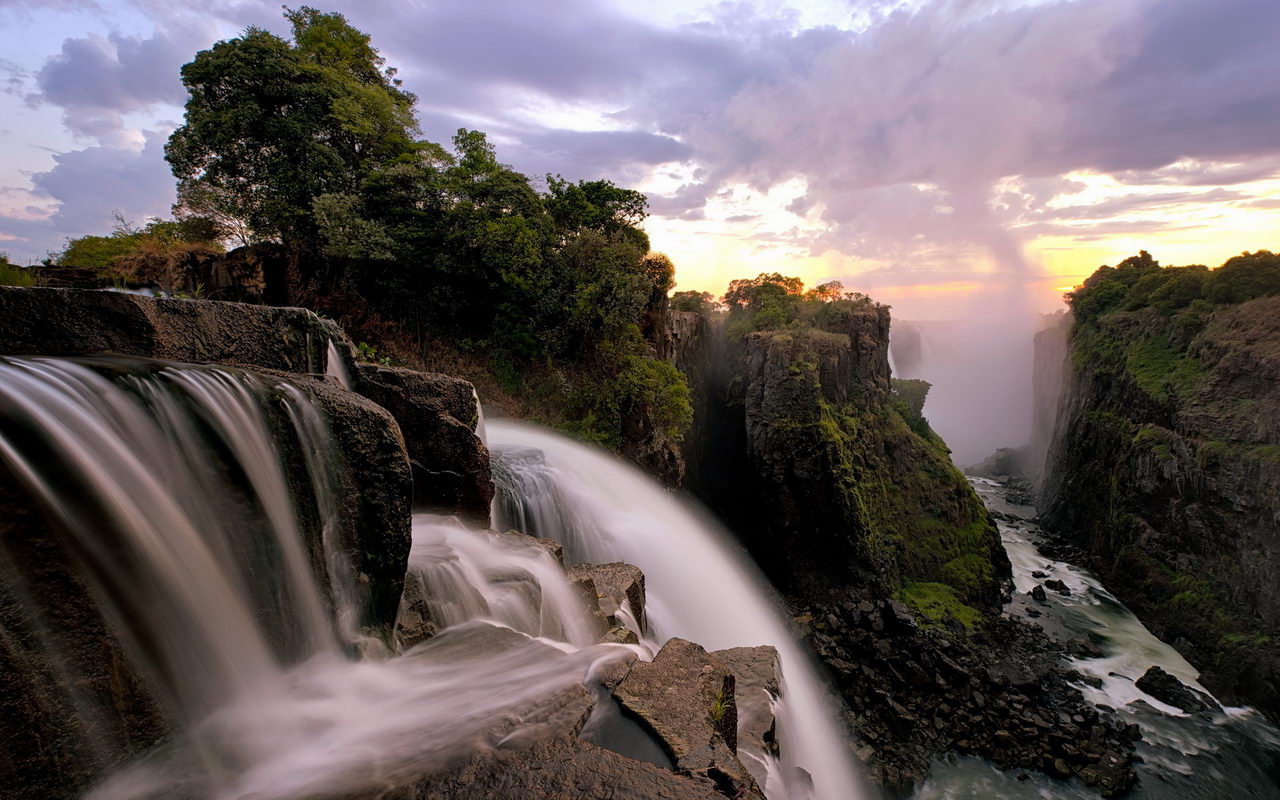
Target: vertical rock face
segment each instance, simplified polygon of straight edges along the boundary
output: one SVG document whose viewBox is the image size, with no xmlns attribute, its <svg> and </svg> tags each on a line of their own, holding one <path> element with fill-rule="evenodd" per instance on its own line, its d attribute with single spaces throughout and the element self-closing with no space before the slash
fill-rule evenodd
<svg viewBox="0 0 1280 800">
<path fill-rule="evenodd" d="M 738 526 L 751 537 L 748 546 L 785 592 L 810 592 L 854 584 L 874 589 L 878 597 L 906 590 L 913 584 L 931 584 L 961 604 L 988 609 L 998 608 L 1001 582 L 1008 576 L 1008 562 L 993 525 L 963 476 L 955 469 L 941 440 L 920 419 L 914 431 L 897 403 L 891 402 L 888 357 L 889 309 L 880 306 L 847 312 L 829 321 L 825 328 L 758 332 L 747 335 L 742 346 L 741 371 L 729 388 L 729 407 L 741 403 L 746 461 L 750 466 L 744 494 L 750 523 Z"/>
<path fill-rule="evenodd" d="M 494 492 L 487 449 L 475 433 L 480 410 L 471 384 L 453 377 L 361 363 L 357 369 L 357 390 L 388 410 L 395 418 L 404 435 L 414 476 L 414 503 L 448 513 L 457 513 L 486 520 Z"/>
<path fill-rule="evenodd" d="M 1227 702 L 1255 704 L 1274 717 L 1280 713 L 1280 551 L 1280 300 L 1272 297 L 1168 318 L 1152 309 L 1113 313 L 1071 329 L 1071 371 L 1051 446 L 1041 500 L 1042 513 L 1052 531 L 1086 548 L 1111 588 L 1160 636 L 1174 643 L 1202 673 L 1202 682 Z"/>
<path fill-rule="evenodd" d="M 1070 371 L 1070 350 L 1068 341 L 1072 320 L 1069 312 L 1047 318 L 1045 327 L 1035 335 L 1033 370 L 1033 417 L 1032 438 L 1027 449 L 1027 456 L 1019 466 L 1028 473 L 1026 477 L 1038 488 L 1043 481 L 1047 459 Z"/>
</svg>

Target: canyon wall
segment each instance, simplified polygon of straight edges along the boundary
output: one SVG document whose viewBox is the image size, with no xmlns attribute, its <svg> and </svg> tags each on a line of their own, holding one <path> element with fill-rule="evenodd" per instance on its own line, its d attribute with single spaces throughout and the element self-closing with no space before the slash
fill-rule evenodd
<svg viewBox="0 0 1280 800">
<path fill-rule="evenodd" d="M 1072 324 L 1068 373 L 1049 451 L 1040 504 L 1046 526 L 1085 551 L 1110 588 L 1158 635 L 1175 645 L 1202 673 L 1202 682 L 1226 702 L 1255 704 L 1274 718 L 1280 709 L 1280 497 L 1280 297 L 1265 297 L 1238 304 L 1193 306 L 1174 314 L 1151 307 L 1110 312 Z M 1040 355 L 1051 361 L 1060 357 L 1047 347 Z"/>
</svg>

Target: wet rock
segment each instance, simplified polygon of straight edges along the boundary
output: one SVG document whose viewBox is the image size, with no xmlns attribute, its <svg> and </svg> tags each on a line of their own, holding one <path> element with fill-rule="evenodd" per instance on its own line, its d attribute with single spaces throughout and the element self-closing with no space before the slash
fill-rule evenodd
<svg viewBox="0 0 1280 800">
<path fill-rule="evenodd" d="M 771 646 L 737 648 L 715 651 L 711 655 L 721 661 L 735 676 L 735 695 L 738 719 L 737 730 L 738 757 L 762 787 L 767 779 L 766 765 L 758 756 L 768 754 L 777 758 L 779 753 L 776 737 L 776 721 L 772 706 L 780 696 L 779 664 L 777 651 Z"/>
<path fill-rule="evenodd" d="M 1047 597 L 1044 586 L 1038 584 L 1029 592 L 1030 596 L 1037 601 L 1043 603 L 1047 601 Z"/>
<path fill-rule="evenodd" d="M 392 416 L 375 402 L 323 380 L 298 376 L 279 376 L 309 396 L 329 422 L 339 467 L 336 471 L 340 526 L 334 541 L 355 571 L 355 588 L 362 596 L 361 624 L 374 629 L 379 637 L 389 641 L 399 608 L 411 539 L 411 512 L 412 480 L 401 431 Z M 321 586 L 329 586 L 330 576 L 325 562 L 323 535 L 316 524 L 303 527 L 312 555 L 313 569 Z M 282 452 L 287 461 L 301 462 L 305 454 Z M 295 466 L 291 474 L 306 474 Z"/>
<path fill-rule="evenodd" d="M 753 778 L 736 756 L 737 720 L 734 676 L 723 663 L 711 656 L 699 645 L 675 637 L 667 642 L 651 662 L 638 662 L 613 690 L 615 698 L 631 713 L 638 717 L 660 741 L 682 773 L 711 779 L 722 792 L 732 797 L 763 797 Z"/>
<path fill-rule="evenodd" d="M 1049 576 L 1046 572 L 1039 570 L 1034 570 L 1031 574 L 1032 577 L 1041 580 L 1046 578 Z"/>
<path fill-rule="evenodd" d="M 333 342 L 349 369 L 354 363 L 354 347 L 339 326 L 307 310 L 223 302 L 152 298 L 116 292 L 68 289 L 0 287 L 0 354 L 51 356 L 109 354 L 197 363 L 219 363 L 298 373 L 324 374 L 329 344 Z"/>
<path fill-rule="evenodd" d="M 554 539 L 533 537 L 515 530 L 510 530 L 505 532 L 489 531 L 490 535 L 504 540 L 517 546 L 535 546 L 543 550 L 557 562 L 560 566 L 564 568 L 564 560 L 563 545 Z"/>
<path fill-rule="evenodd" d="M 620 562 L 603 564 L 580 564 L 569 567 L 567 573 L 571 580 L 589 578 L 594 586 L 600 610 L 608 620 L 611 626 L 626 626 L 626 620 L 618 615 L 618 608 L 626 603 L 640 628 L 644 629 L 645 593 L 645 578 L 643 572 L 636 566 Z M 643 634 L 645 630 L 638 630 L 636 634 Z"/>
<path fill-rule="evenodd" d="M 1047 588 L 1055 591 L 1059 594 L 1065 596 L 1071 596 L 1071 589 L 1061 580 L 1046 580 L 1043 585 Z"/>
<path fill-rule="evenodd" d="M 5 545 L 0 561 L 0 788 L 0 794 L 13 800 L 49 800 L 82 796 L 110 767 L 141 755 L 170 731 L 173 720 L 151 695 L 110 622 L 99 607 L 92 587 L 79 567 L 75 552 L 51 533 L 52 522 L 0 460 L 0 539 Z"/>
<path fill-rule="evenodd" d="M 482 797 L 509 800 L 581 800 L 585 798 L 625 798 L 632 800 L 725 800 L 714 781 L 704 776 L 679 774 L 650 763 L 625 757 L 572 736 L 564 735 L 537 742 L 528 748 L 515 751 L 500 749 L 474 757 L 445 774 L 425 779 L 403 792 L 378 794 L 385 800 L 471 800 Z"/>
<path fill-rule="evenodd" d="M 489 508 L 494 492 L 487 449 L 475 432 L 478 416 L 478 408 L 472 384 L 447 376 L 369 364 L 359 364 L 355 376 L 356 390 L 388 410 L 399 424 L 404 436 L 413 471 L 415 504 L 448 513 L 457 513 L 487 521 Z"/>
<path fill-rule="evenodd" d="M 394 642 L 398 650 L 406 650 L 434 636 L 439 631 L 439 625 L 433 618 L 428 601 L 425 587 L 421 579 L 412 573 L 406 577 L 394 629 Z"/>
<path fill-rule="evenodd" d="M 1158 666 L 1152 666 L 1135 682 L 1138 688 L 1160 701 L 1189 713 L 1214 710 L 1218 707 L 1209 697 L 1188 686 Z"/>
</svg>

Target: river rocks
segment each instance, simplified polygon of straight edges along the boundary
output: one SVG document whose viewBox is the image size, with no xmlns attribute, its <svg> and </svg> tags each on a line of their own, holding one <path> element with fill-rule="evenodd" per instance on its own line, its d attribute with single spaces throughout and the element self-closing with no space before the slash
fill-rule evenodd
<svg viewBox="0 0 1280 800">
<path fill-rule="evenodd" d="M 328 348 L 331 341 L 347 364 L 353 363 L 353 347 L 337 325 L 303 309 L 175 299 L 156 299 L 117 292 L 64 289 L 0 287 L 0 355 L 49 355 L 112 354 L 197 363 L 222 363 L 299 373 L 325 373 Z"/>
<path fill-rule="evenodd" d="M 1044 584 L 1037 584 L 1029 593 L 1032 598 L 1038 602 L 1042 603 L 1047 602 L 1047 596 Z"/>
<path fill-rule="evenodd" d="M 1178 708 L 1187 713 L 1215 710 L 1218 706 L 1211 699 L 1188 686 L 1158 666 L 1152 666 L 1135 682 L 1138 688 L 1160 701 Z"/>
<path fill-rule="evenodd" d="M 808 607 L 796 618 L 849 706 L 846 719 L 871 776 L 894 797 L 907 796 L 928 773 L 930 758 L 952 751 L 981 756 L 1005 768 L 1030 768 L 1061 777 L 1076 775 L 1108 796 L 1121 794 L 1134 784 L 1132 730 L 1087 703 L 1072 682 L 1076 678 L 1062 662 L 1060 650 L 1038 630 L 1007 618 L 992 620 L 979 635 L 964 636 L 902 623 L 888 601 L 832 596 L 825 604 Z"/>
<path fill-rule="evenodd" d="M 651 662 L 637 662 L 612 692 L 618 701 L 660 739 L 681 773 L 709 778 L 728 796 L 763 797 L 754 779 L 737 758 L 737 711 L 735 697 L 735 677 L 726 667 L 697 644 L 676 638 L 668 641 Z"/>
<path fill-rule="evenodd" d="M 414 504 L 446 513 L 457 513 L 486 520 L 494 492 L 487 449 L 475 432 L 478 416 L 478 406 L 472 384 L 447 376 L 361 363 L 355 375 L 357 390 L 388 410 L 396 419 L 404 435 L 414 476 Z"/>
<path fill-rule="evenodd" d="M 1071 590 L 1063 581 L 1055 579 L 1051 579 L 1044 582 L 1043 586 L 1054 591 L 1063 596 L 1071 596 Z"/>
<path fill-rule="evenodd" d="M 763 758 L 767 756 L 778 757 L 779 753 L 776 737 L 776 720 L 772 706 L 781 695 L 778 653 L 772 646 L 736 648 L 716 651 L 710 654 L 724 664 L 735 677 L 735 697 L 738 720 L 737 727 L 737 749 L 739 758 L 759 784 L 764 787 L 768 776 L 767 766 Z"/>
</svg>

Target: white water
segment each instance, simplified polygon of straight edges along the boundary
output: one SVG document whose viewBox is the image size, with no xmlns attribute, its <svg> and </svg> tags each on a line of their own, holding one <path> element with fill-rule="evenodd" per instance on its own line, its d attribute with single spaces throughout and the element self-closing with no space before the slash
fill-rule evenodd
<svg viewBox="0 0 1280 800">
<path fill-rule="evenodd" d="M 499 419 L 486 423 L 500 496 L 495 502 L 496 522 L 534 535 L 559 539 L 569 562 L 625 561 L 640 567 L 646 576 L 648 622 L 659 643 L 674 635 L 700 643 L 709 650 L 767 644 L 779 649 L 784 676 L 784 702 L 777 733 L 785 760 L 811 773 L 817 798 L 845 800 L 867 796 L 835 715 L 839 702 L 823 684 L 812 661 L 791 635 L 764 579 L 717 525 L 631 466 L 606 453 L 529 424 Z M 783 769 L 765 788 L 771 798 L 803 796 L 804 790 L 792 770 Z"/>
<path fill-rule="evenodd" d="M 344 362 L 333 340 L 331 339 L 327 342 L 325 374 L 335 380 L 339 385 L 348 390 L 352 390 L 352 383 Z"/>
<path fill-rule="evenodd" d="M 1141 726 L 1143 739 L 1138 748 L 1140 784 L 1130 796 L 1138 800 L 1280 800 L 1280 731 L 1251 709 L 1229 708 L 1217 712 L 1189 715 L 1139 690 L 1134 681 L 1155 665 L 1201 691 L 1198 672 L 1175 649 L 1155 636 L 1086 569 L 1044 556 L 1035 545 L 1041 531 L 1030 520 L 1035 509 L 1007 503 L 995 482 L 975 477 L 973 486 L 991 509 L 1023 519 L 997 522 L 1013 567 L 1016 594 L 1006 612 L 1027 618 L 1027 608 L 1034 608 L 1042 615 L 1031 620 L 1059 638 L 1088 638 L 1103 651 L 1102 657 L 1074 659 L 1072 666 L 1102 685 L 1079 684 L 1087 700 L 1117 709 L 1123 721 Z M 933 777 L 916 793 L 916 800 L 997 800 L 1001 798 L 1094 798 L 1097 793 L 1077 782 L 1057 782 L 1035 773 L 1020 781 L 1016 772 L 1005 773 L 978 759 L 964 758 L 936 765 Z M 1026 595 L 1036 585 L 1053 578 L 1065 582 L 1071 591 L 1069 597 L 1048 591 L 1046 604 L 1036 603 Z M 1034 570 L 1045 574 L 1044 579 L 1031 575 Z"/>
<path fill-rule="evenodd" d="M 374 647 L 343 648 L 335 631 L 350 642 L 360 593 L 335 542 L 341 502 L 332 468 L 339 462 L 323 416 L 302 390 L 229 369 L 193 367 L 123 359 L 0 359 L 0 459 L 62 523 L 49 534 L 65 536 L 92 576 L 96 599 L 131 659 L 161 681 L 150 686 L 162 706 L 175 709 L 174 736 L 149 756 L 106 777 L 86 796 L 92 800 L 168 800 L 175 797 L 270 800 L 366 794 L 440 770 L 454 759 L 572 724 L 584 705 L 569 703 L 601 666 L 648 653 L 635 646 L 595 645 L 586 610 L 551 557 L 531 542 L 463 528 L 454 519 L 415 517 L 411 574 L 432 576 L 423 594 L 441 613 L 440 634 L 400 655 Z M 324 553 L 321 568 L 336 609 L 322 596 L 300 529 L 304 511 L 318 521 Z M 303 457 L 302 473 L 289 469 L 279 456 L 290 443 Z M 0 580 L 15 579 L 16 564 L 0 546 Z M 20 585 L 3 587 L 21 598 Z"/>
</svg>

